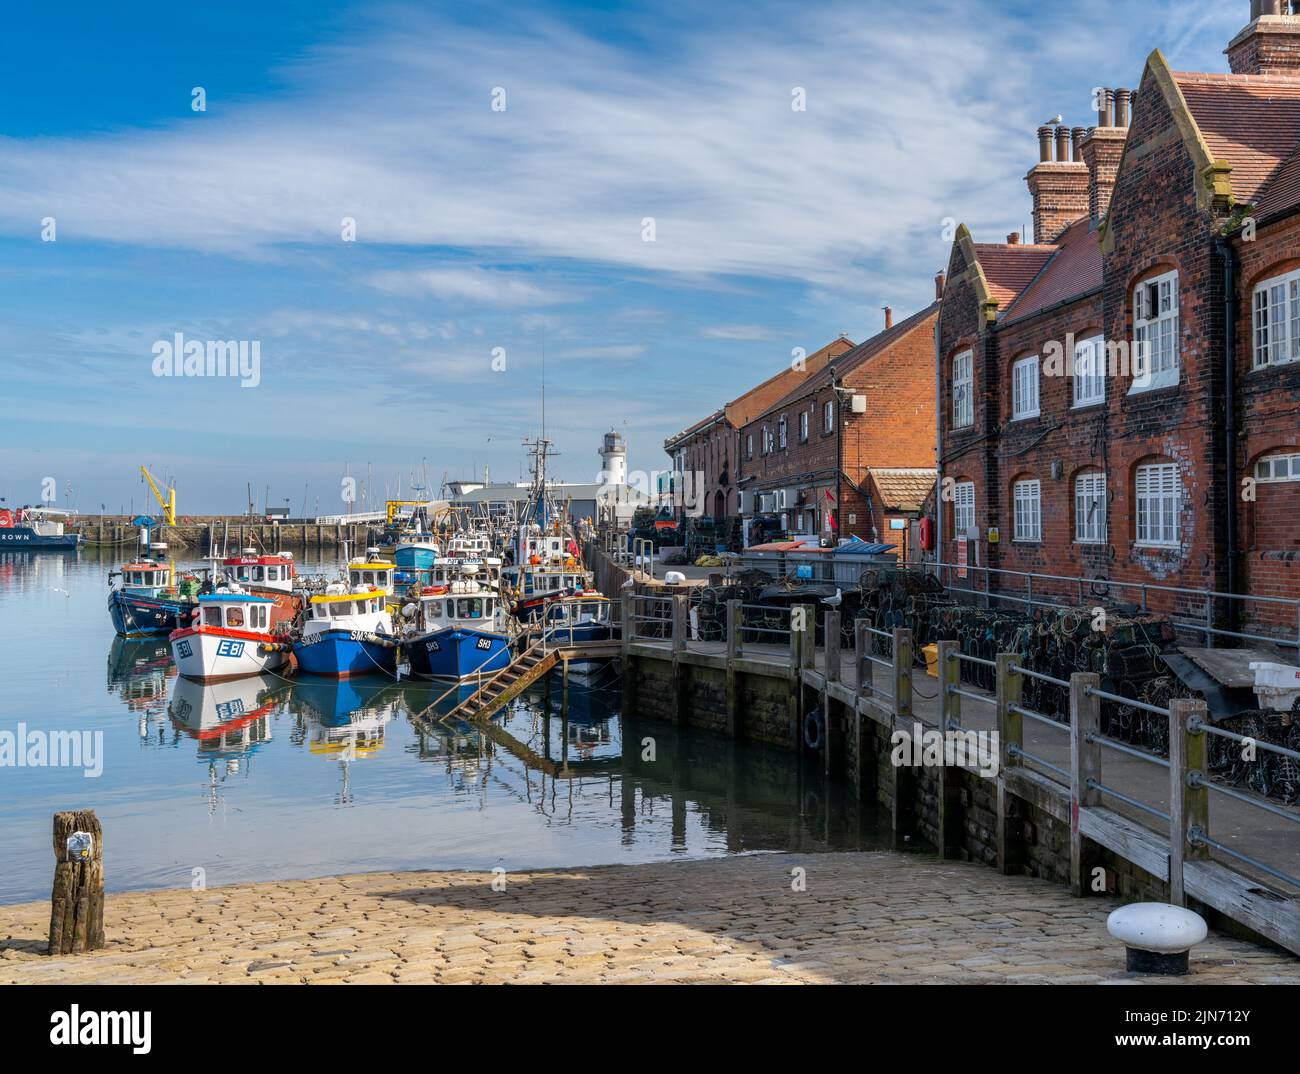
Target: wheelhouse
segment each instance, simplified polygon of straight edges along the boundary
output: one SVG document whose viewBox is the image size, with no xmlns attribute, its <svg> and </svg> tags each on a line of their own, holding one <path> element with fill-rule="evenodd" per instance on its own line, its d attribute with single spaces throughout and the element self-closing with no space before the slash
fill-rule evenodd
<svg viewBox="0 0 1300 1074">
<path fill-rule="evenodd" d="M 127 564 L 122 567 L 121 572 L 124 587 L 135 589 L 158 589 L 167 587 L 169 583 L 170 569 L 152 560 Z"/>
<path fill-rule="evenodd" d="M 381 589 L 387 597 L 394 594 L 394 580 L 395 564 L 376 561 L 356 561 L 348 565 L 348 582 L 351 587 L 371 587 Z"/>
<path fill-rule="evenodd" d="M 311 598 L 309 618 L 315 620 L 344 619 L 360 616 L 377 615 L 385 611 L 386 595 L 381 589 L 375 589 L 369 592 L 328 595 L 316 595 Z"/>
<path fill-rule="evenodd" d="M 286 554 L 279 556 L 240 556 L 223 560 L 223 570 L 227 578 L 245 587 L 291 591 L 295 575 L 295 565 L 291 557 Z"/>
<path fill-rule="evenodd" d="M 240 594 L 214 594 L 199 596 L 200 612 L 199 626 L 214 629 L 239 630 L 253 632 L 269 632 L 271 620 L 271 609 L 274 604 L 273 599 Z"/>
</svg>

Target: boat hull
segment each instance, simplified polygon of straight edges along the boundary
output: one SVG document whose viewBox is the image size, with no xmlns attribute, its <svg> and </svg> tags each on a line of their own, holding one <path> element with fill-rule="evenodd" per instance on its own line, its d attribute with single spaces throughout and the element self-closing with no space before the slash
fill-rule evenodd
<svg viewBox="0 0 1300 1074">
<path fill-rule="evenodd" d="M 67 533 L 55 535 L 42 535 L 27 526 L 0 527 L 0 551 L 14 550 L 35 551 L 73 551 L 79 548 L 83 542 L 83 537 L 77 533 Z"/>
<path fill-rule="evenodd" d="M 403 653 L 409 661 L 412 675 L 423 678 L 459 680 L 504 670 L 510 665 L 512 657 L 509 640 L 505 635 L 458 627 L 448 627 L 415 638 L 403 644 Z"/>
<path fill-rule="evenodd" d="M 118 634 L 128 637 L 143 637 L 153 635 L 166 635 L 190 623 L 191 615 L 198 602 L 184 598 L 152 597 L 127 593 L 115 589 L 109 596 L 108 608 L 113 625 Z"/>
<path fill-rule="evenodd" d="M 179 675 L 201 683 L 221 682 L 263 674 L 282 668 L 288 659 L 283 645 L 264 635 L 224 628 L 192 627 L 174 630 L 169 638 L 173 656 Z"/>
<path fill-rule="evenodd" d="M 396 646 L 375 634 L 344 630 L 329 630 L 313 634 L 293 644 L 293 651 L 300 671 L 311 674 L 339 678 L 381 673 L 391 675 L 395 674 L 396 658 Z"/>
</svg>

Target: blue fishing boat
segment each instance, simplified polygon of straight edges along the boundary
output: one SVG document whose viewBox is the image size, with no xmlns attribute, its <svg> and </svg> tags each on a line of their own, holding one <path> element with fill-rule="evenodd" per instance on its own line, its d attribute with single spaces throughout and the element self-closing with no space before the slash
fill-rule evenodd
<svg viewBox="0 0 1300 1074">
<path fill-rule="evenodd" d="M 621 636 L 620 628 L 611 615 L 612 602 L 601 594 L 585 593 L 576 597 L 557 602 L 547 607 L 544 621 L 555 643 L 579 646 L 588 643 L 618 640 Z M 570 672 L 580 677 L 586 677 L 606 665 L 609 657 L 592 659 L 572 660 L 569 664 Z"/>
<path fill-rule="evenodd" d="M 392 617 L 387 608 L 385 591 L 372 586 L 356 587 L 350 592 L 338 582 L 323 593 L 310 598 L 300 638 L 292 646 L 300 671 L 337 678 L 379 673 L 394 675 L 396 666 L 396 646 Z"/>
<path fill-rule="evenodd" d="M 143 637 L 151 635 L 166 635 L 181 627 L 190 625 L 193 613 L 198 608 L 197 597 L 202 582 L 196 574 L 185 573 L 177 584 L 172 567 L 149 559 L 124 564 L 120 571 L 109 573 L 110 583 L 120 575 L 120 584 L 109 593 L 108 606 L 111 620 L 117 633 L 127 637 Z"/>
<path fill-rule="evenodd" d="M 414 677 L 459 680 L 504 670 L 512 661 L 511 642 L 507 617 L 495 590 L 480 576 L 478 563 L 466 560 L 461 566 L 461 576 L 445 586 L 427 586 L 401 612 L 408 623 L 402 642 L 402 650 Z"/>
</svg>

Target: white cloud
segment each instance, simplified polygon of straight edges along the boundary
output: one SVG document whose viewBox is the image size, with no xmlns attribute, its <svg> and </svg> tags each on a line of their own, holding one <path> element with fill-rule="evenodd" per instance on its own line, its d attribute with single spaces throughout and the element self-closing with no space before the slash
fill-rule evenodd
<svg viewBox="0 0 1300 1074">
<path fill-rule="evenodd" d="M 700 332 L 705 337 L 734 341 L 764 341 L 774 338 L 774 333 L 765 326 L 753 324 L 737 324 L 708 326 Z"/>
<path fill-rule="evenodd" d="M 413 270 L 390 270 L 372 274 L 367 280 L 372 286 L 387 292 L 408 297 L 427 295 L 455 302 L 509 307 L 550 305 L 573 300 L 573 296 L 562 290 L 540 286 L 524 274 L 489 271 L 475 268 L 442 268 Z"/>
</svg>

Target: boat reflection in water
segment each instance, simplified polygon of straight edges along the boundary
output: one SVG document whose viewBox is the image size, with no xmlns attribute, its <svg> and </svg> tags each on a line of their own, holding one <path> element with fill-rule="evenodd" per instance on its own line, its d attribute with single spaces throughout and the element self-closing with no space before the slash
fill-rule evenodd
<svg viewBox="0 0 1300 1074">
<path fill-rule="evenodd" d="M 401 684 L 383 680 L 304 678 L 294 682 L 289 703 L 290 709 L 307 733 L 307 748 L 312 755 L 332 757 L 339 762 L 342 782 L 336 801 L 344 805 L 354 800 L 350 782 L 350 765 L 353 760 L 365 758 L 383 749 L 388 725 L 403 712 L 404 701 Z"/>
<path fill-rule="evenodd" d="M 109 694 L 119 696 L 127 709 L 139 716 L 139 733 L 141 738 L 147 737 L 152 723 L 162 732 L 168 707 L 167 696 L 170 682 L 176 678 L 176 670 L 171 659 L 169 644 L 165 638 L 129 639 L 120 635 L 115 637 L 107 659 L 107 689 Z"/>
</svg>

